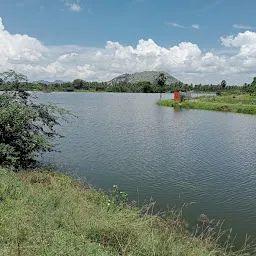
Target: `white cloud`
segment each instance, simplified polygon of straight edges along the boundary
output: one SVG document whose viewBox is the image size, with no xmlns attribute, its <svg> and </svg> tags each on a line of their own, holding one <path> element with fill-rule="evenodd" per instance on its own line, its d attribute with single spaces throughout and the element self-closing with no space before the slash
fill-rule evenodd
<svg viewBox="0 0 256 256">
<path fill-rule="evenodd" d="M 192 28 L 196 29 L 200 29 L 200 25 L 198 24 L 194 24 L 193 23 Z"/>
<path fill-rule="evenodd" d="M 168 24 L 173 27 L 181 28 L 185 27 L 177 23 L 171 22 L 168 23 Z"/>
<path fill-rule="evenodd" d="M 237 24 L 233 24 L 233 28 L 240 29 L 247 29 L 245 30 L 249 29 L 253 29 L 253 27 L 247 25 Z"/>
<path fill-rule="evenodd" d="M 221 41 L 223 46 L 223 51 L 218 51 L 204 52 L 197 45 L 190 42 L 181 42 L 180 44 L 166 48 L 155 43 L 152 39 L 144 40 L 139 40 L 137 46 L 125 46 L 117 42 L 107 41 L 105 48 L 98 48 L 84 47 L 72 45 L 54 46 L 45 46 L 38 40 L 27 35 L 11 34 L 6 30 L 0 17 L 0 72 L 12 69 L 25 74 L 31 80 L 38 80 L 42 79 L 51 80 L 59 79 L 68 81 L 78 78 L 90 81 L 107 81 L 118 75 L 125 73 L 131 73 L 149 70 L 164 70 L 184 82 L 191 83 L 218 83 L 225 78 L 231 84 L 242 84 L 245 82 L 251 82 L 253 77 L 256 76 L 256 33 L 249 31 L 232 36 L 221 37 Z M 230 53 L 226 55 L 225 51 Z"/>
<path fill-rule="evenodd" d="M 4 64 L 7 67 L 11 65 L 25 63 L 36 63 L 44 60 L 43 54 L 47 52 L 48 50 L 41 42 L 34 38 L 30 37 L 27 35 L 22 35 L 18 34 L 12 35 L 7 31 L 5 29 L 0 17 L 0 57 L 1 55 L 0 62 L 0 67 L 4 69 Z"/>
<path fill-rule="evenodd" d="M 245 31 L 247 32 L 240 33 L 235 37 L 233 36 L 221 37 L 222 44 L 227 47 L 232 47 L 230 46 L 236 47 L 240 47 L 244 46 L 255 45 L 256 43 L 256 33 L 251 31 Z"/>
<path fill-rule="evenodd" d="M 5 28 L 2 21 L 2 18 L 0 16 L 0 31 L 4 30 Z"/>
<path fill-rule="evenodd" d="M 81 10 L 81 6 L 77 3 L 72 3 L 66 2 L 66 6 L 68 6 L 69 7 L 71 11 L 76 12 L 80 12 Z"/>
</svg>

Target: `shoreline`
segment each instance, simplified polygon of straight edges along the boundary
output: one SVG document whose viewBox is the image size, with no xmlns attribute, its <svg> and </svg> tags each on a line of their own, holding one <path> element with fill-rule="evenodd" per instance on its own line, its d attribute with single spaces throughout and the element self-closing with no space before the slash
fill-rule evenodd
<svg viewBox="0 0 256 256">
<path fill-rule="evenodd" d="M 1 181 L 1 201 L 0 238 L 0 254 L 13 255 L 19 250 L 21 255 L 40 255 L 44 252 L 48 255 L 91 255 L 107 256 L 122 255 L 140 256 L 151 255 L 173 255 L 196 256 L 219 255 L 226 256 L 230 255 L 231 243 L 226 249 L 217 243 L 221 237 L 214 237 L 215 230 L 210 231 L 211 225 L 206 216 L 202 216 L 206 231 L 209 227 L 209 233 L 190 234 L 186 223 L 181 215 L 181 211 L 170 211 L 166 218 L 152 214 L 154 203 L 150 203 L 141 209 L 129 205 L 125 192 L 120 192 L 118 186 L 114 186 L 110 195 L 87 186 L 69 176 L 51 171 L 40 169 L 19 172 L 15 173 L 7 169 L 0 169 Z M 232 255 L 248 255 L 240 251 L 232 253 Z"/>
<path fill-rule="evenodd" d="M 227 96 L 202 97 L 186 100 L 179 103 L 172 100 L 163 100 L 156 103 L 160 106 L 169 107 L 179 107 L 182 109 L 192 109 L 205 110 L 223 112 L 228 112 L 245 114 L 256 115 L 256 96 L 242 95 L 231 95 Z"/>
</svg>

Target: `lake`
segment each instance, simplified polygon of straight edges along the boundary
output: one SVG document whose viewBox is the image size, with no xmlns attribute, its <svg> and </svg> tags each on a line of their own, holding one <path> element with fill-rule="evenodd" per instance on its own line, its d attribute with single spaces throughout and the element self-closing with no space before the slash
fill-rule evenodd
<svg viewBox="0 0 256 256">
<path fill-rule="evenodd" d="M 120 188 L 128 193 L 130 201 L 139 198 L 140 206 L 151 197 L 157 202 L 158 206 L 165 210 L 168 204 L 171 208 L 175 205 L 179 207 L 185 203 L 189 204 L 185 209 L 184 214 L 191 224 L 195 224 L 197 219 L 202 212 L 210 218 L 225 220 L 226 227 L 232 227 L 235 233 L 239 233 L 238 241 L 242 240 L 247 232 L 256 238 L 256 117 L 249 115 L 198 110 L 186 110 L 176 111 L 172 108 L 160 107 L 155 104 L 159 98 L 159 94 L 101 93 L 63 93 L 37 93 L 40 101 L 45 102 L 53 102 L 72 111 L 80 118 L 72 118 L 70 122 L 65 124 L 59 129 L 65 137 L 56 148 L 62 152 L 45 154 L 43 158 L 43 162 L 55 164 L 58 169 L 78 176 L 90 183 L 105 190 L 111 189 L 114 184 L 118 184 Z M 164 94 L 163 98 L 171 98 L 170 94 Z"/>
</svg>

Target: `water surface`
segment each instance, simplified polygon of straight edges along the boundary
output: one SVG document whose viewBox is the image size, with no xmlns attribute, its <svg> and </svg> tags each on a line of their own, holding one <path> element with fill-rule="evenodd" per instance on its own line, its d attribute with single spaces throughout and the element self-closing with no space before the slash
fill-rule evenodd
<svg viewBox="0 0 256 256">
<path fill-rule="evenodd" d="M 250 234 L 256 237 L 256 117 L 251 115 L 193 110 L 174 111 L 172 108 L 160 107 L 155 104 L 159 98 L 158 94 L 79 93 L 38 93 L 39 99 L 44 102 L 53 102 L 70 110 L 80 117 L 62 126 L 61 132 L 66 136 L 57 148 L 62 153 L 51 153 L 44 156 L 44 161 L 56 164 L 61 170 L 70 171 L 98 187 L 108 189 L 117 184 L 128 193 L 130 200 L 140 198 L 141 203 L 152 196 L 162 208 L 175 205 L 180 206 L 184 203 L 193 203 L 186 208 L 185 213 L 187 219 L 193 224 L 201 213 L 215 219 L 226 219 L 226 227 L 231 227 L 241 235 Z M 165 99 L 172 95 L 164 95 Z"/>
</svg>

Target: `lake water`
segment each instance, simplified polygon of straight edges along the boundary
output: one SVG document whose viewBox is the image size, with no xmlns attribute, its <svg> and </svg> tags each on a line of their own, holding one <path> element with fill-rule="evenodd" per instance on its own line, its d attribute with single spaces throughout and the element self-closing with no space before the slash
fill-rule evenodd
<svg viewBox="0 0 256 256">
<path fill-rule="evenodd" d="M 240 233 L 238 240 L 247 233 L 256 237 L 256 117 L 251 115 L 193 110 L 174 111 L 172 108 L 160 107 L 155 104 L 159 98 L 158 94 L 79 93 L 38 93 L 39 99 L 44 102 L 54 102 L 76 114 L 79 118 L 73 118 L 70 123 L 64 124 L 60 130 L 65 137 L 57 148 L 62 153 L 51 153 L 44 156 L 44 162 L 55 164 L 61 170 L 75 174 L 92 184 L 106 190 L 117 184 L 128 193 L 131 200 L 139 198 L 141 206 L 144 199 L 153 198 L 161 208 L 165 209 L 167 205 L 171 207 L 175 205 L 180 206 L 185 203 L 191 203 L 185 210 L 185 217 L 193 224 L 202 212 L 211 218 L 225 220 L 226 227 L 232 227 L 235 233 Z M 172 95 L 164 95 L 165 99 Z"/>
</svg>

